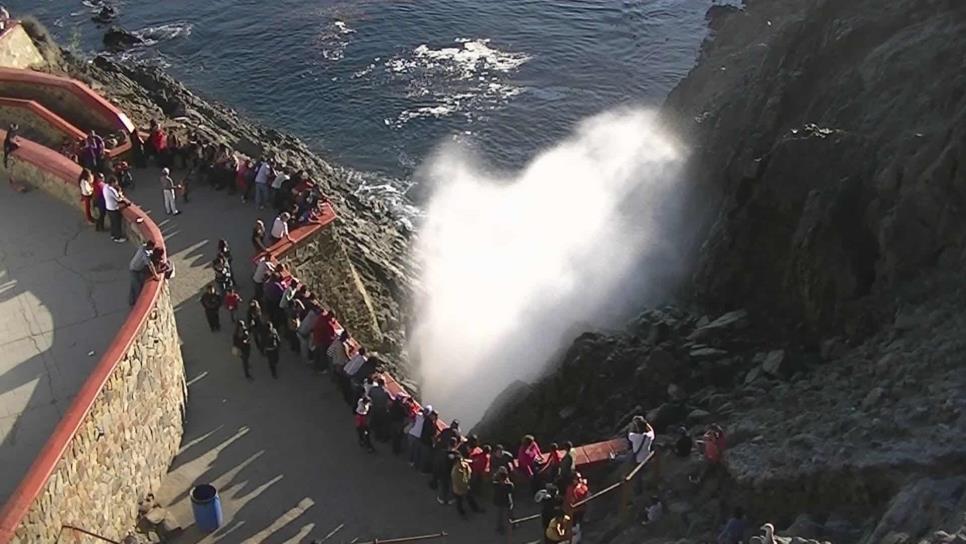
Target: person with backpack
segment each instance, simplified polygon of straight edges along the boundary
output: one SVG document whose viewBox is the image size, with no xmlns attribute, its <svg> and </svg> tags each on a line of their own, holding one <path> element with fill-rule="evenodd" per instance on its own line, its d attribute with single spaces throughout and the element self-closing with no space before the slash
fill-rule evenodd
<svg viewBox="0 0 966 544">
<path fill-rule="evenodd" d="M 441 504 L 450 504 L 451 500 L 450 496 L 453 491 L 452 473 L 460 458 L 457 448 L 457 442 L 455 437 L 450 437 L 446 444 L 444 449 L 435 456 L 434 461 L 433 479 L 430 484 L 431 488 L 435 482 L 437 493 L 437 501 Z"/>
<path fill-rule="evenodd" d="M 464 500 L 468 503 L 473 512 L 477 513 L 482 512 L 471 490 L 472 474 L 472 467 L 470 461 L 457 452 L 453 452 L 456 454 L 453 463 L 453 467 L 451 471 L 452 490 L 456 505 L 456 509 L 461 517 L 466 518 L 467 513 L 464 507 Z"/>
<path fill-rule="evenodd" d="M 496 514 L 497 532 L 502 534 L 505 533 L 509 525 L 509 521 L 513 514 L 514 501 L 513 501 L 514 485 L 510 478 L 508 469 L 504 466 L 496 470 L 493 479 L 493 503 L 496 508 Z"/>
</svg>

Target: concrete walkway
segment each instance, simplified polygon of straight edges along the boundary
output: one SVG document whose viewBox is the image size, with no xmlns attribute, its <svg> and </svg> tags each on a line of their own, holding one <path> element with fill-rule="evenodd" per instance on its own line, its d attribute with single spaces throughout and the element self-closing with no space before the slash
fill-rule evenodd
<svg viewBox="0 0 966 544">
<path fill-rule="evenodd" d="M 113 338 L 127 314 L 128 262 L 133 252 L 131 244 L 114 244 L 105 233 L 98 233 L 85 223 L 78 209 L 71 208 L 39 190 L 22 194 L 14 192 L 4 182 L 0 188 L 0 310 L 0 467 L 0 502 L 6 501 L 45 443 L 76 392 L 86 379 Z"/>
<path fill-rule="evenodd" d="M 178 539 L 179 543 L 215 542 L 250 543 L 311 542 L 342 526 L 329 544 L 445 532 L 452 536 L 437 541 L 464 544 L 506 542 L 494 532 L 495 518 L 492 509 L 467 521 L 460 519 L 454 509 L 437 504 L 424 476 L 415 474 L 402 459 L 393 458 L 384 445 L 372 456 L 357 447 L 349 410 L 326 376 L 316 375 L 288 351 L 283 352 L 278 381 L 270 377 L 266 361 L 253 350 L 254 383 L 244 379 L 240 361 L 230 354 L 231 328 L 223 311 L 221 333 L 209 332 L 198 299 L 204 286 L 214 278 L 210 266 L 220 237 L 228 240 L 233 250 L 236 276 L 244 297 L 251 297 L 250 234 L 255 219 L 260 216 L 269 225 L 273 215 L 242 204 L 239 197 L 195 186 L 190 203 L 181 205 L 182 216 L 164 216 L 156 169 L 138 171 L 138 188 L 128 194 L 151 214 L 164 233 L 177 271 L 172 288 L 189 384 L 188 412 L 183 445 L 157 498 L 185 525 L 193 524 L 188 492 L 195 483 L 212 483 L 219 489 L 225 514 L 225 526 L 208 536 L 192 526 Z"/>
</svg>

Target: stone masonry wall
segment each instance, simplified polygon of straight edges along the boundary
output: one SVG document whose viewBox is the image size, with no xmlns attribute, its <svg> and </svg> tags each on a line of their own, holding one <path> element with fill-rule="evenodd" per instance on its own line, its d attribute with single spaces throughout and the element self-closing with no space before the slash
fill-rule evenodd
<svg viewBox="0 0 966 544">
<path fill-rule="evenodd" d="M 306 283 L 312 291 L 317 293 L 335 312 L 338 318 L 363 345 L 378 349 L 381 344 L 382 336 L 371 301 L 361 280 L 351 262 L 334 225 L 329 225 L 319 229 L 279 257 L 279 261 L 287 265 L 293 275 Z"/>
<path fill-rule="evenodd" d="M 22 82 L 0 80 L 0 96 L 29 100 L 35 100 L 65 120 L 74 124 L 82 131 L 96 129 L 102 136 L 116 132 L 115 127 L 107 121 L 87 103 L 75 94 L 65 89 L 50 85 L 43 86 Z"/>
<path fill-rule="evenodd" d="M 21 25 L 18 24 L 6 32 L 0 38 L 0 66 L 23 69 L 44 64 L 43 58 Z"/>
<path fill-rule="evenodd" d="M 157 490 L 179 448 L 182 436 L 187 390 L 174 312 L 167 283 L 149 281 L 111 346 L 104 353 L 117 352 L 116 365 L 103 358 L 74 399 L 93 397 L 86 412 L 84 404 L 72 404 L 68 414 L 81 410 L 80 422 L 72 436 L 69 428 L 57 427 L 46 448 L 64 448 L 52 465 L 33 466 L 8 504 L 21 504 L 26 511 L 9 517 L 6 508 L 0 523 L 0 542 L 39 544 L 57 543 L 63 525 L 80 527 L 120 542 L 136 524 L 138 500 Z M 10 171 L 18 181 L 30 185 L 76 208 L 80 207 L 75 179 L 81 169 L 62 156 L 26 140 L 12 157 Z M 135 227 L 133 221 L 144 213 L 133 207 L 125 211 L 126 231 L 133 244 L 142 243 L 147 236 L 163 244 L 159 229 L 148 218 Z M 49 477 L 43 480 L 49 467 Z"/>
<path fill-rule="evenodd" d="M 69 133 L 59 128 L 54 126 L 31 110 L 26 108 L 4 104 L 0 104 L 0 121 L 4 126 L 8 126 L 12 123 L 18 124 L 20 128 L 19 134 L 34 141 L 57 150 L 65 138 L 75 139 L 78 135 Z"/>
<path fill-rule="evenodd" d="M 186 388 L 174 314 L 168 288 L 164 284 L 156 305 L 128 351 L 114 370 L 48 481 L 17 529 L 13 542 L 26 544 L 55 543 L 63 525 L 74 525 L 120 541 L 132 529 L 137 517 L 137 500 L 160 488 L 161 480 L 179 448 L 186 395 Z"/>
</svg>

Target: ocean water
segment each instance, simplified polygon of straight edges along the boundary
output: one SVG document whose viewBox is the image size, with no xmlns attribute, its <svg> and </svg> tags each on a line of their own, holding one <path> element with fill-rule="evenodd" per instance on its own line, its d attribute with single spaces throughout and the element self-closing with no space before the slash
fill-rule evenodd
<svg viewBox="0 0 966 544">
<path fill-rule="evenodd" d="M 161 64 L 192 88 L 258 120 L 300 136 L 332 160 L 369 175 L 361 177 L 377 190 L 405 191 L 414 172 L 437 145 L 454 141 L 473 148 L 493 170 L 513 170 L 569 132 L 580 120 L 619 105 L 658 104 L 691 67 L 708 29 L 704 15 L 711 2 L 702 0 L 275 0 L 122 0 L 115 3 L 122 13 L 118 23 L 146 39 L 146 45 L 123 55 Z M 62 42 L 85 52 L 99 51 L 103 29 L 89 19 L 97 2 L 89 0 L 8 0 L 5 4 L 15 15 L 29 11 L 42 20 Z"/>
</svg>

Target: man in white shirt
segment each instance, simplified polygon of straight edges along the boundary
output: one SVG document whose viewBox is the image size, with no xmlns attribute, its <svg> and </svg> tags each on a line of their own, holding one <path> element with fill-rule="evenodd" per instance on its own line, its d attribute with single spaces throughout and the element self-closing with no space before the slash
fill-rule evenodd
<svg viewBox="0 0 966 544">
<path fill-rule="evenodd" d="M 105 209 L 110 219 L 111 236 L 114 242 L 122 243 L 127 241 L 123 234 L 121 223 L 121 206 L 129 203 L 121 192 L 118 180 L 112 177 L 109 183 L 103 187 L 103 196 L 105 205 Z"/>
<path fill-rule="evenodd" d="M 281 199 L 279 193 L 282 187 L 282 184 L 286 182 L 290 177 L 286 172 L 284 166 L 280 166 L 274 169 L 275 176 L 270 185 L 271 189 L 271 198 L 275 207 L 280 208 L 280 203 Z"/>
<path fill-rule="evenodd" d="M 129 305 L 134 305 L 148 277 L 157 277 L 157 271 L 151 259 L 151 255 L 155 247 L 154 241 L 148 240 L 145 244 L 138 248 L 129 263 L 129 271 L 131 276 L 131 280 L 129 292 Z"/>
<path fill-rule="evenodd" d="M 264 209 L 266 203 L 269 199 L 269 180 L 272 173 L 272 168 L 270 162 L 266 160 L 261 162 L 255 176 L 255 202 L 259 209 Z"/>
<path fill-rule="evenodd" d="M 170 170 L 167 168 L 163 168 L 161 172 L 161 184 L 166 214 L 171 215 L 178 215 L 181 213 L 176 207 L 176 189 L 179 187 L 170 176 Z"/>
<path fill-rule="evenodd" d="M 254 299 L 261 302 L 264 290 L 264 283 L 275 270 L 275 265 L 264 255 L 259 257 L 253 274 L 254 290 Z"/>
<path fill-rule="evenodd" d="M 358 375 L 360 370 L 367 361 L 366 349 L 364 347 L 360 347 L 357 354 L 348 361 L 345 366 L 345 374 L 349 377 L 350 381 L 360 382 L 362 377 Z"/>
<path fill-rule="evenodd" d="M 634 416 L 631 427 L 628 433 L 628 439 L 631 445 L 631 455 L 634 468 L 650 456 L 655 435 L 655 431 L 645 419 L 641 416 Z M 635 484 L 638 494 L 643 491 L 643 470 L 640 470 L 635 477 Z"/>
<path fill-rule="evenodd" d="M 293 241 L 289 232 L 288 220 L 290 219 L 290 215 L 288 212 L 284 212 L 275 218 L 270 234 L 273 245 L 284 238 L 290 242 Z"/>
</svg>

